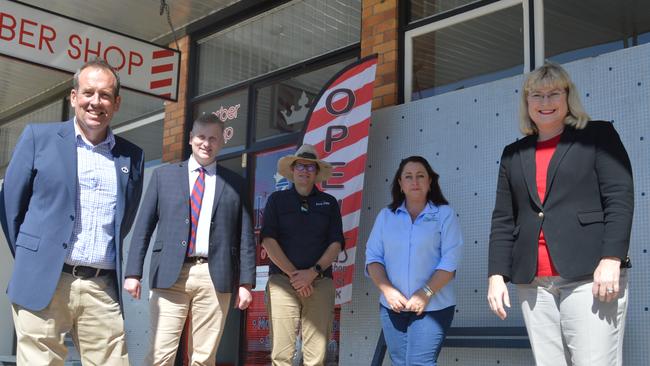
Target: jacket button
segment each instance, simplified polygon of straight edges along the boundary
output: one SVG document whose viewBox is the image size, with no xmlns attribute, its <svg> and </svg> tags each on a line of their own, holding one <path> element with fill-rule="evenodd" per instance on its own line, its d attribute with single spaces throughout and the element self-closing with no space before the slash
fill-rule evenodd
<svg viewBox="0 0 650 366">
<path fill-rule="evenodd" d="M 190 220 L 186 218 L 185 220 L 185 224 L 189 224 Z"/>
<path fill-rule="evenodd" d="M 184 248 L 187 244 L 187 243 L 184 239 L 181 243 L 181 244 Z"/>
<path fill-rule="evenodd" d="M 63 243 L 62 246 L 64 249 L 67 249 L 67 243 Z"/>
<path fill-rule="evenodd" d="M 69 217 L 71 221 L 74 221 L 74 215 L 70 215 Z"/>
<path fill-rule="evenodd" d="M 543 218 L 544 217 L 544 213 L 543 212 L 539 212 L 538 215 L 539 218 Z"/>
</svg>

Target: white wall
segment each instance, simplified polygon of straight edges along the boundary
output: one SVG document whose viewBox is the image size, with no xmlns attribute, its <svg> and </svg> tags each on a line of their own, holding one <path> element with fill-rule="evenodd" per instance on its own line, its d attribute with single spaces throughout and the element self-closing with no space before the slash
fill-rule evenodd
<svg viewBox="0 0 650 366">
<path fill-rule="evenodd" d="M 370 364 L 380 330 L 378 319 L 378 292 L 363 274 L 365 243 L 377 212 L 389 202 L 389 184 L 401 158 L 416 154 L 426 157 L 441 177 L 440 182 L 445 195 L 459 215 L 465 240 L 464 255 L 457 275 L 458 303 L 453 327 L 474 327 L 523 326 L 522 314 L 513 307 L 506 321 L 501 321 L 489 312 L 486 300 L 487 254 L 491 214 L 494 202 L 499 159 L 504 146 L 519 137 L 517 119 L 522 80 L 522 75 L 378 111 L 373 114 L 364 191 L 364 201 L 354 282 L 352 302 L 342 307 L 340 365 Z M 581 93 L 583 103 L 593 119 L 613 120 L 631 158 L 634 172 L 636 205 L 630 252 L 633 263 L 624 355 L 626 365 L 646 365 L 650 355 L 647 341 L 650 335 L 649 298 L 650 253 L 650 230 L 648 226 L 650 203 L 650 44 L 565 64 Z M 440 365 L 534 365 L 530 349 L 460 348 L 445 348 L 440 357 Z"/>
</svg>

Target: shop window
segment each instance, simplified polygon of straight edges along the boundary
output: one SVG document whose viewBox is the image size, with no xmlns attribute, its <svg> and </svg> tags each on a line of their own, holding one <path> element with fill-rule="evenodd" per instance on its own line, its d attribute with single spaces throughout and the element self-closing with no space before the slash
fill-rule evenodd
<svg viewBox="0 0 650 366">
<path fill-rule="evenodd" d="M 268 86 L 257 89 L 255 124 L 255 140 L 259 141 L 271 137 L 301 131 L 303 127 L 309 110 L 314 99 L 330 78 L 355 59 L 350 59 L 296 77 L 281 81 Z"/>
<path fill-rule="evenodd" d="M 4 177 L 6 169 L 11 159 L 13 151 L 18 141 L 18 139 L 27 124 L 57 121 L 60 121 L 63 113 L 63 97 L 55 102 L 42 107 L 32 112 L 19 117 L 0 126 L 0 178 Z"/>
<path fill-rule="evenodd" d="M 214 113 L 224 122 L 225 126 L 224 134 L 225 144 L 221 152 L 222 155 L 241 150 L 245 148 L 247 138 L 248 94 L 248 88 L 244 89 L 216 97 L 200 103 L 195 106 L 194 119 L 205 113 Z"/>
<path fill-rule="evenodd" d="M 223 160 L 218 158 L 217 163 L 218 165 L 226 168 L 240 175 L 240 176 L 245 177 L 246 173 L 246 168 L 243 163 L 241 155 L 233 158 Z"/>
<path fill-rule="evenodd" d="M 412 62 L 410 66 L 410 84 L 407 84 L 407 99 L 415 100 L 519 74 L 524 71 L 524 57 L 523 10 L 522 6 L 511 6 L 476 17 L 470 17 L 424 34 L 412 36 Z M 436 28 L 436 22 L 430 25 Z"/>
<path fill-rule="evenodd" d="M 478 0 L 410 0 L 408 5 L 409 7 L 409 21 L 412 22 L 430 16 L 439 14 L 477 1 Z"/>
<path fill-rule="evenodd" d="M 356 43 L 360 40 L 361 8 L 361 0 L 301 0 L 287 3 L 258 16 L 197 41 L 198 49 L 198 62 L 197 93 L 201 95 L 287 67 L 303 61 Z"/>
<path fill-rule="evenodd" d="M 600 0 L 582 1 L 544 0 L 545 53 L 547 58 L 561 63 L 593 56 L 650 42 L 650 1 L 623 0 L 616 1 Z"/>
<path fill-rule="evenodd" d="M 142 125 L 135 123 L 133 124 L 138 126 L 132 129 L 127 125 L 114 130 L 117 135 L 124 138 L 142 148 L 144 152 L 147 165 L 159 163 L 162 158 L 163 125 L 162 117 L 156 121 Z"/>
</svg>

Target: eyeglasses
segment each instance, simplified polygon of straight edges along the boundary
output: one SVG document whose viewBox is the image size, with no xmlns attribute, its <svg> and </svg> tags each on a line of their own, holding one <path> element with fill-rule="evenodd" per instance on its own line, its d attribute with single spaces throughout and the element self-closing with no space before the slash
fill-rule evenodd
<svg viewBox="0 0 650 366">
<path fill-rule="evenodd" d="M 300 211 L 304 213 L 308 213 L 309 211 L 309 206 L 307 200 L 304 198 L 301 199 Z"/>
<path fill-rule="evenodd" d="M 533 92 L 528 95 L 528 100 L 532 102 L 539 103 L 543 102 L 545 100 L 543 99 L 547 99 L 551 102 L 555 102 L 560 101 L 562 97 L 566 94 L 566 92 L 561 90 L 556 90 L 546 94 L 538 92 Z"/>
<path fill-rule="evenodd" d="M 317 165 L 315 164 L 310 164 L 296 163 L 295 165 L 294 163 L 294 168 L 299 171 L 315 172 L 317 169 Z"/>
</svg>

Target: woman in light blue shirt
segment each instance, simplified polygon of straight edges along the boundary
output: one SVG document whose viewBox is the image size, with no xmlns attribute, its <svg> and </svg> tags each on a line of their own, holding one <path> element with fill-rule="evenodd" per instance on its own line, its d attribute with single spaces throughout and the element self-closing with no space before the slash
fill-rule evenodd
<svg viewBox="0 0 650 366">
<path fill-rule="evenodd" d="M 393 366 L 421 365 L 435 365 L 443 341 L 452 321 L 455 307 L 455 292 L 453 281 L 460 256 L 463 242 L 460 227 L 455 213 L 444 197 L 438 183 L 438 177 L 424 157 L 412 156 L 401 161 L 392 183 L 392 203 L 379 213 L 368 240 L 366 250 L 366 273 L 380 290 L 380 312 L 382 327 Z"/>
</svg>

